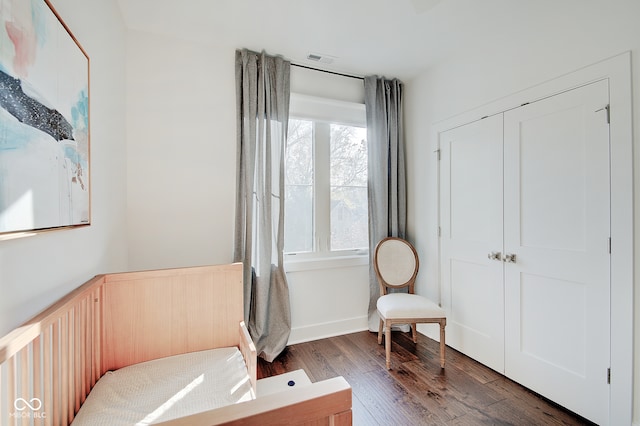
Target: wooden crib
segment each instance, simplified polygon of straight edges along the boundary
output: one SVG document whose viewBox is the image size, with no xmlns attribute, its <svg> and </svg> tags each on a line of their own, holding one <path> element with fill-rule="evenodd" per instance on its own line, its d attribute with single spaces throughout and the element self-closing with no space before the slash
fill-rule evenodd
<svg viewBox="0 0 640 426">
<path fill-rule="evenodd" d="M 256 352 L 243 321 L 242 264 L 224 265 L 99 275 L 77 288 L 32 319 L 0 339 L 0 425 L 69 425 L 99 379 L 108 371 L 169 356 L 223 347 L 238 347 L 244 359 L 254 395 L 256 386 Z M 286 391 L 168 421 L 167 425 L 261 424 L 325 424 L 338 425 L 351 424 L 351 388 L 342 376 L 298 388 L 293 392 Z"/>
</svg>

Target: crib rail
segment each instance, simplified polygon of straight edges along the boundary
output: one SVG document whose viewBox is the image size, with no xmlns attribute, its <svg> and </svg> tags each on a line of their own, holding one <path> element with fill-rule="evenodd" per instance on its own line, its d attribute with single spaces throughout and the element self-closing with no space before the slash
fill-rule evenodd
<svg viewBox="0 0 640 426">
<path fill-rule="evenodd" d="M 99 275 L 79 287 L 23 325 L 0 339 L 0 426 L 37 425 L 69 425 L 99 378 L 107 371 L 156 358 L 218 347 L 239 346 L 247 358 L 253 386 L 255 386 L 255 349 L 247 336 L 243 336 L 237 325 L 243 320 L 242 287 L 242 264 L 232 264 Z"/>
<path fill-rule="evenodd" d="M 105 276 L 103 324 L 103 345 L 102 373 L 145 361 L 173 355 L 220 347 L 239 346 L 240 340 L 238 325 L 244 318 L 243 308 L 242 263 L 233 264 L 109 274 Z"/>
<path fill-rule="evenodd" d="M 246 365 L 251 382 L 251 386 L 255 396 L 257 389 L 257 352 L 244 321 L 242 321 L 239 326 L 240 328 L 239 332 L 240 336 L 239 348 L 241 352 Z"/>
<path fill-rule="evenodd" d="M 0 425 L 68 425 L 100 376 L 101 354 L 101 304 L 104 276 L 97 276 L 72 292 L 21 327 L 0 339 Z"/>
</svg>

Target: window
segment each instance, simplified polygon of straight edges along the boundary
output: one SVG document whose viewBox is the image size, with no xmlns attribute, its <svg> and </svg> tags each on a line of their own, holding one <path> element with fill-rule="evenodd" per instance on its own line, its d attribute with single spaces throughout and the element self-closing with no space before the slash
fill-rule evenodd
<svg viewBox="0 0 640 426">
<path fill-rule="evenodd" d="M 366 128 L 335 124 L 330 124 L 330 157 L 329 161 L 330 175 L 330 251 L 368 248 L 368 215 L 367 192 L 367 157 Z"/>
<path fill-rule="evenodd" d="M 295 97 L 292 93 L 292 103 L 285 163 L 285 254 L 319 254 L 323 256 L 354 254 L 368 249 L 367 161 L 367 150 L 364 105 L 322 100 L 306 97 Z"/>
</svg>

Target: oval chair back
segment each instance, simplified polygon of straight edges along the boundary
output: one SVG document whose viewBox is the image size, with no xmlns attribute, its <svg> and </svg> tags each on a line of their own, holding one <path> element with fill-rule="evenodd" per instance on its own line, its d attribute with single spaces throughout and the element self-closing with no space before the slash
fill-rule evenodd
<svg viewBox="0 0 640 426">
<path fill-rule="evenodd" d="M 380 294 L 383 295 L 387 294 L 387 287 L 400 288 L 409 287 L 409 293 L 414 293 L 414 287 L 415 281 L 419 268 L 419 259 L 416 250 L 408 241 L 394 237 L 387 237 L 378 243 L 375 249 L 374 256 L 374 267 L 380 286 Z"/>
</svg>

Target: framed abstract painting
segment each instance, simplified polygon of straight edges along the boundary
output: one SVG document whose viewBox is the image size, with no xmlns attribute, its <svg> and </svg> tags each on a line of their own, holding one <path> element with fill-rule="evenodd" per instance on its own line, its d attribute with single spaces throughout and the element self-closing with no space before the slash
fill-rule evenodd
<svg viewBox="0 0 640 426">
<path fill-rule="evenodd" d="M 89 225 L 91 220 L 89 115 L 89 57 L 47 0 L 1 0 L 0 5 L 0 17 L 2 24 L 0 31 L 0 235 L 12 233 Z"/>
</svg>

